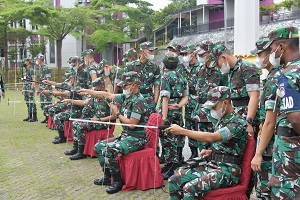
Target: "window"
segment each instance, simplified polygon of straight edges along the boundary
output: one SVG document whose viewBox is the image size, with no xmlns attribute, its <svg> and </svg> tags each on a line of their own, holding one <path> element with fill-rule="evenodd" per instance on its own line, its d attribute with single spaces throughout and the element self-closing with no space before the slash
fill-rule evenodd
<svg viewBox="0 0 300 200">
<path fill-rule="evenodd" d="M 50 56 L 50 63 L 55 63 L 55 45 L 53 41 L 51 41 L 49 42 L 49 46 L 50 52 L 49 50 Z"/>
<path fill-rule="evenodd" d="M 214 10 L 215 14 L 217 12 L 219 12 L 219 10 L 220 9 L 216 8 Z"/>
</svg>

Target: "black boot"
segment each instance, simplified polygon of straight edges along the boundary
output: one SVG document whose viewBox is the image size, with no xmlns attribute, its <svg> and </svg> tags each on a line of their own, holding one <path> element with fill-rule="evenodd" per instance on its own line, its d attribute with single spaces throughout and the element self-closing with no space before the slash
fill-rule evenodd
<svg viewBox="0 0 300 200">
<path fill-rule="evenodd" d="M 177 168 L 178 164 L 176 163 L 168 163 L 166 166 L 167 171 L 166 169 L 165 172 L 162 173 L 163 179 L 164 180 L 168 180 L 168 178 L 172 176 L 174 174 L 174 170 Z"/>
<path fill-rule="evenodd" d="M 78 152 L 74 155 L 69 158 L 72 160 L 77 160 L 81 159 L 86 158 L 86 155 L 83 154 L 84 149 L 84 145 L 78 145 Z"/>
<path fill-rule="evenodd" d="M 106 191 L 109 194 L 113 194 L 118 192 L 122 190 L 122 187 L 124 184 L 122 179 L 120 173 L 115 173 L 117 174 L 112 174 L 113 180 L 113 181 L 112 185 L 107 188 Z"/>
<path fill-rule="evenodd" d="M 64 131 L 60 131 L 58 132 L 59 134 L 59 138 L 54 140 L 53 142 L 52 140 L 53 144 L 66 143 L 66 138 L 64 136 Z"/>
<path fill-rule="evenodd" d="M 73 149 L 69 151 L 64 152 L 65 155 L 73 155 L 77 153 L 78 151 L 78 141 L 76 140 L 74 140 L 73 145 Z"/>
<path fill-rule="evenodd" d="M 190 158 L 188 159 L 194 159 L 192 158 L 198 157 L 198 148 L 196 147 L 190 147 L 191 151 L 191 153 L 192 153 Z"/>
<path fill-rule="evenodd" d="M 109 170 L 109 168 L 105 167 L 107 168 L 102 168 L 102 169 L 104 173 L 104 177 L 99 179 L 95 179 L 94 182 L 95 185 L 105 185 L 110 186 L 111 184 L 111 174 Z"/>
<path fill-rule="evenodd" d="M 23 120 L 23 121 L 27 121 L 30 120 L 30 111 L 28 109 L 28 117 L 24 119 Z"/>
<path fill-rule="evenodd" d="M 28 122 L 34 122 L 38 121 L 37 117 L 37 113 L 35 112 L 33 112 L 32 115 L 31 119 L 28 120 Z"/>
<path fill-rule="evenodd" d="M 47 123 L 48 121 L 48 115 L 47 117 L 45 113 L 44 116 L 45 114 L 45 118 L 42 122 L 41 120 L 41 123 Z"/>
<path fill-rule="evenodd" d="M 184 158 L 182 153 L 183 149 L 183 147 L 177 147 L 178 164 L 180 164 L 178 165 L 184 164 Z"/>
</svg>

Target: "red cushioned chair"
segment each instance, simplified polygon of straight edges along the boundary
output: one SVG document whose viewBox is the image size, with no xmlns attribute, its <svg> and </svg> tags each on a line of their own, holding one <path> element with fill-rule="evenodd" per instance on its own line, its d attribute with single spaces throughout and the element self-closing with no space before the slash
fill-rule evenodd
<svg viewBox="0 0 300 200">
<path fill-rule="evenodd" d="M 48 117 L 48 122 L 47 126 L 49 129 L 53 129 L 54 127 L 54 123 L 51 116 L 49 114 Z"/>
<path fill-rule="evenodd" d="M 160 187 L 164 185 L 163 177 L 162 176 L 159 161 L 156 155 L 156 148 L 158 144 L 158 140 L 159 130 L 151 128 L 146 128 L 146 133 L 147 139 L 146 148 L 142 150 L 118 157 L 118 161 L 120 166 L 121 175 L 124 182 L 123 190 L 127 191 L 136 189 L 143 190 L 151 189 Z M 160 114 L 152 113 L 147 123 L 148 126 L 157 126 L 161 124 L 161 118 Z"/>
<path fill-rule="evenodd" d="M 247 145 L 245 151 L 245 153 L 242 160 L 242 172 L 241 174 L 239 183 L 235 186 L 227 188 L 222 188 L 215 190 L 210 191 L 207 195 L 200 199 L 203 200 L 247 200 L 246 192 L 247 190 L 251 175 L 251 161 L 254 155 L 255 144 L 255 140 L 252 136 L 248 136 L 247 141 Z"/>
<path fill-rule="evenodd" d="M 72 122 L 74 121 L 70 121 L 68 120 L 64 122 L 64 135 L 67 140 L 67 141 L 71 141 L 71 142 L 73 141 L 72 130 Z"/>
<path fill-rule="evenodd" d="M 111 125 L 109 130 L 105 129 L 97 130 L 85 131 L 85 143 L 84 152 L 83 152 L 85 155 L 96 156 L 94 149 L 95 144 L 100 140 L 103 140 L 109 138 L 114 137 L 113 133 L 114 131 L 115 125 Z"/>
</svg>

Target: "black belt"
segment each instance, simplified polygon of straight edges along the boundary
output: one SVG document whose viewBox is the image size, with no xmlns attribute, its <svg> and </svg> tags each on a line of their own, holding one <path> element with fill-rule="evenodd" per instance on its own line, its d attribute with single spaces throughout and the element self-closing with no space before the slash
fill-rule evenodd
<svg viewBox="0 0 300 200">
<path fill-rule="evenodd" d="M 176 99 L 181 98 L 183 97 L 178 97 L 170 96 L 170 99 Z"/>
<path fill-rule="evenodd" d="M 263 157 L 263 161 L 272 161 L 272 157 L 270 156 L 261 156 Z"/>
<path fill-rule="evenodd" d="M 244 98 L 240 99 L 232 99 L 232 102 L 234 107 L 239 106 L 248 106 L 249 102 L 249 98 Z"/>
<path fill-rule="evenodd" d="M 148 89 L 141 89 L 140 92 L 142 94 L 148 94 L 153 92 L 152 88 Z"/>
<path fill-rule="evenodd" d="M 222 154 L 213 153 L 212 156 L 212 160 L 214 160 L 218 162 L 232 163 L 235 164 L 241 164 L 241 159 L 240 157 L 228 155 Z"/>
<path fill-rule="evenodd" d="M 291 137 L 296 136 L 300 136 L 293 128 L 285 127 L 277 127 L 276 134 L 279 136 Z"/>
</svg>

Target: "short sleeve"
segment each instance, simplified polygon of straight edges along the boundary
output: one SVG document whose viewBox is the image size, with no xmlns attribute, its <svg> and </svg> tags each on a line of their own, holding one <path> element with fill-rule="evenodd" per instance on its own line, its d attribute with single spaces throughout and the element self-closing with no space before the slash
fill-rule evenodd
<svg viewBox="0 0 300 200">
<path fill-rule="evenodd" d="M 115 97 L 117 103 L 122 103 L 124 100 L 125 95 L 123 94 L 116 94 Z"/>
<path fill-rule="evenodd" d="M 171 94 L 170 82 L 168 77 L 169 76 L 165 74 L 161 80 L 161 87 L 160 96 L 162 97 L 166 97 L 170 98 Z"/>
<path fill-rule="evenodd" d="M 141 118 L 141 116 L 145 114 L 146 108 L 143 102 L 139 100 L 138 100 L 132 104 L 132 110 L 130 118 L 132 118 L 140 120 Z"/>
<path fill-rule="evenodd" d="M 243 132 L 245 131 L 242 124 L 232 121 L 234 122 L 227 123 L 225 127 L 220 128 L 217 132 L 219 132 L 220 133 L 222 137 L 222 141 L 225 142 L 229 141 L 232 138 L 237 138 L 241 137 L 239 136 L 246 133 Z"/>
<path fill-rule="evenodd" d="M 258 68 L 250 63 L 251 62 L 243 62 L 244 66 L 243 67 L 243 78 L 246 85 L 246 91 L 248 92 L 255 91 L 259 91 L 260 89 L 260 74 Z"/>
</svg>

